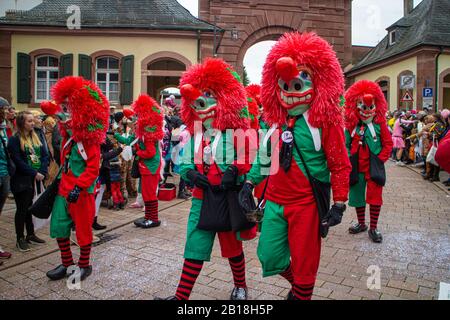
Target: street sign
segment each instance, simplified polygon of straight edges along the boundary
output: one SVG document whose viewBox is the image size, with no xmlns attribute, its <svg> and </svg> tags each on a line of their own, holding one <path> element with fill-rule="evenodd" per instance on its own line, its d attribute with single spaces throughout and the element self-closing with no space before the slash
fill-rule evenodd
<svg viewBox="0 0 450 320">
<path fill-rule="evenodd" d="M 400 81 L 400 89 L 414 89 L 415 87 L 415 76 L 413 75 L 402 75 Z"/>
<path fill-rule="evenodd" d="M 434 106 L 433 105 L 433 97 L 424 97 L 423 100 L 423 105 L 422 103 L 423 109 L 430 107 Z"/>
<path fill-rule="evenodd" d="M 400 101 L 403 102 L 412 102 L 415 100 L 412 97 L 412 96 L 409 91 L 406 91 L 403 97 Z"/>
<path fill-rule="evenodd" d="M 426 98 L 432 98 L 433 96 L 433 88 L 423 88 L 423 97 Z"/>
</svg>

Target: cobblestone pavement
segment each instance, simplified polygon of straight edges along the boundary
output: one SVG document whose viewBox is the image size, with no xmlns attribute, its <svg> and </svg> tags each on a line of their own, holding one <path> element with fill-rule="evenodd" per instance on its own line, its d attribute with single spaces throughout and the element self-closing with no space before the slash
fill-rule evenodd
<svg viewBox="0 0 450 320">
<path fill-rule="evenodd" d="M 321 263 L 313 299 L 434 299 L 438 298 L 439 282 L 450 282 L 450 196 L 436 185 L 423 180 L 418 174 L 407 168 L 396 167 L 388 163 L 388 181 L 384 196 L 385 201 L 380 218 L 379 229 L 383 232 L 384 240 L 382 244 L 372 244 L 366 233 L 353 236 L 346 231 L 357 216 L 352 208 L 346 212 L 342 224 L 332 229 L 327 239 L 323 242 Z M 44 273 L 59 263 L 60 259 L 54 243 L 50 240 L 47 245 L 24 255 L 13 249 L 14 259 L 6 261 L 0 274 L 0 299 L 151 299 L 155 296 L 173 295 L 179 278 L 185 237 L 185 229 L 191 201 L 179 202 L 161 203 L 162 227 L 145 230 L 136 228 L 128 222 L 141 215 L 140 211 L 130 209 L 118 213 L 105 210 L 101 212 L 100 221 L 110 225 L 104 236 L 104 242 L 93 248 L 93 274 L 83 282 L 80 290 L 68 290 L 65 281 L 49 282 Z M 211 262 L 206 263 L 191 295 L 191 299 L 228 299 L 233 286 L 231 272 L 227 261 L 220 257 L 220 251 L 216 240 Z M 245 243 L 247 266 L 247 281 L 250 299 L 284 299 L 289 289 L 287 282 L 279 276 L 262 279 L 260 264 L 256 256 L 257 239 Z M 9 205 L 0 220 L 1 244 L 8 249 L 13 238 L 13 206 Z M 380 267 L 381 288 L 368 290 L 367 282 L 371 274 L 367 269 L 372 265 Z M 76 256 L 78 252 L 77 247 L 72 247 Z"/>
</svg>

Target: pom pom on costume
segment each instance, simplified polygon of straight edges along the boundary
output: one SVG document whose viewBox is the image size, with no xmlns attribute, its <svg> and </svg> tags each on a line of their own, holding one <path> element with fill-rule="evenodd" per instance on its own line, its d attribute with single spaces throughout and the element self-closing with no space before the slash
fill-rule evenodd
<svg viewBox="0 0 450 320">
<path fill-rule="evenodd" d="M 251 84 L 245 88 L 248 96 L 249 96 L 255 99 L 258 106 L 261 106 L 261 86 L 257 84 Z"/>
<path fill-rule="evenodd" d="M 124 116 L 129 119 L 131 119 L 135 114 L 133 110 L 129 108 L 124 108 L 123 111 Z"/>
<path fill-rule="evenodd" d="M 146 94 L 141 94 L 138 98 L 133 104 L 132 107 L 135 113 L 138 118 L 137 124 L 136 131 L 138 137 L 146 142 L 146 143 L 151 141 L 153 142 L 158 141 L 162 139 L 164 135 L 162 128 L 163 120 L 163 112 L 161 108 L 155 100 Z"/>
<path fill-rule="evenodd" d="M 366 80 L 361 80 L 352 85 L 347 91 L 345 95 L 346 104 L 345 105 L 345 125 L 347 129 L 352 130 L 360 120 L 360 113 L 357 104 L 358 100 L 362 100 L 367 106 L 372 104 L 371 98 L 376 106 L 375 114 L 373 122 L 377 124 L 381 124 L 386 122 L 385 115 L 388 109 L 387 102 L 381 89 L 377 83 Z"/>
<path fill-rule="evenodd" d="M 341 96 L 344 91 L 344 79 L 341 67 L 334 51 L 329 43 L 314 33 L 305 33 L 291 32 L 282 36 L 272 49 L 267 58 L 263 74 L 261 90 L 261 99 L 265 111 L 263 120 L 271 126 L 275 124 L 281 125 L 286 122 L 287 110 L 279 105 L 279 97 L 280 93 L 278 79 L 291 77 L 294 71 L 292 62 L 297 66 L 305 67 L 312 75 L 315 95 L 309 110 L 309 121 L 313 127 L 320 128 L 343 124 L 340 105 Z"/>
<path fill-rule="evenodd" d="M 57 113 L 61 111 L 61 109 L 59 105 L 58 105 L 53 101 L 44 101 L 40 103 L 41 110 L 47 115 L 50 116 L 56 115 Z"/>
<path fill-rule="evenodd" d="M 184 73 L 180 81 L 180 91 L 182 95 L 181 115 L 182 119 L 192 135 L 194 128 L 194 121 L 203 121 L 192 106 L 195 102 L 195 100 L 206 92 L 207 94 L 212 93 L 217 101 L 217 106 L 213 109 L 215 113 L 212 127 L 219 130 L 232 129 L 240 128 L 245 129 L 249 128 L 248 113 L 246 106 L 246 94 L 243 85 L 235 78 L 233 68 L 221 59 L 211 58 L 207 58 L 204 63 L 192 66 Z"/>
<path fill-rule="evenodd" d="M 68 112 L 70 113 L 72 134 L 75 141 L 87 144 L 94 144 L 99 145 L 105 141 L 107 131 L 109 122 L 109 105 L 108 101 L 96 84 L 81 77 L 68 76 L 58 81 L 52 89 L 52 95 L 56 104 L 60 105 L 66 102 Z"/>
</svg>

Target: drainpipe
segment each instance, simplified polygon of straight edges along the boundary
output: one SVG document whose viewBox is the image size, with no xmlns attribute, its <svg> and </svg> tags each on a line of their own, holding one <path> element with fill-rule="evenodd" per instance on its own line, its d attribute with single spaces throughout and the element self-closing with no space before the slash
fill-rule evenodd
<svg viewBox="0 0 450 320">
<path fill-rule="evenodd" d="M 438 112 L 438 106 L 439 88 L 439 84 L 438 80 L 439 76 L 439 58 L 440 56 L 443 52 L 443 46 L 439 46 L 440 50 L 435 59 L 435 68 L 436 66 L 435 75 L 436 91 L 435 108 L 435 112 Z"/>
<path fill-rule="evenodd" d="M 200 63 L 201 59 L 200 54 L 201 56 L 201 31 L 199 30 L 197 30 L 197 62 Z"/>
</svg>

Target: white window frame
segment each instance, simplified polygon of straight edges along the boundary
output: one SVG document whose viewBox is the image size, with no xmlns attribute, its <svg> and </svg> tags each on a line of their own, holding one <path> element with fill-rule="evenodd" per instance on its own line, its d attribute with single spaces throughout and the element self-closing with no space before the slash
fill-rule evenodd
<svg viewBox="0 0 450 320">
<path fill-rule="evenodd" d="M 35 58 L 35 74 L 34 91 L 35 103 L 39 103 L 46 100 L 50 100 L 51 99 L 50 92 L 51 88 L 50 87 L 50 72 L 58 72 L 58 79 L 59 77 L 59 66 L 54 67 L 47 66 L 43 67 L 42 66 L 38 66 L 38 59 L 45 58 L 43 57 L 47 58 L 47 62 L 50 57 L 53 58 L 57 59 L 59 65 L 59 59 L 56 57 L 52 55 L 42 55 Z M 46 89 L 47 87 L 46 95 L 45 99 L 38 99 L 38 72 L 41 71 L 45 71 L 46 73 Z"/>
<path fill-rule="evenodd" d="M 120 59 L 113 56 L 101 56 L 103 57 L 98 57 L 95 62 L 95 82 L 98 86 L 98 74 L 101 73 L 106 74 L 106 90 L 105 90 L 104 94 L 107 98 L 110 103 L 119 103 L 120 97 L 120 68 L 119 63 L 120 65 Z M 110 97 L 110 84 L 112 83 L 117 83 L 118 90 L 117 91 L 117 95 L 118 99 L 116 100 L 111 100 Z M 107 59 L 107 65 L 106 69 L 102 68 L 98 68 L 98 61 L 101 59 Z M 110 69 L 109 65 L 110 63 L 110 59 L 114 59 L 118 61 L 118 68 L 116 69 Z M 118 81 L 110 81 L 110 78 L 111 74 L 117 74 Z M 105 82 L 105 81 L 99 81 L 101 82 Z"/>
<path fill-rule="evenodd" d="M 395 38 L 397 37 L 396 30 L 393 30 L 389 32 L 389 45 L 394 45 L 396 42 L 396 40 L 393 41 L 393 34 Z"/>
</svg>

